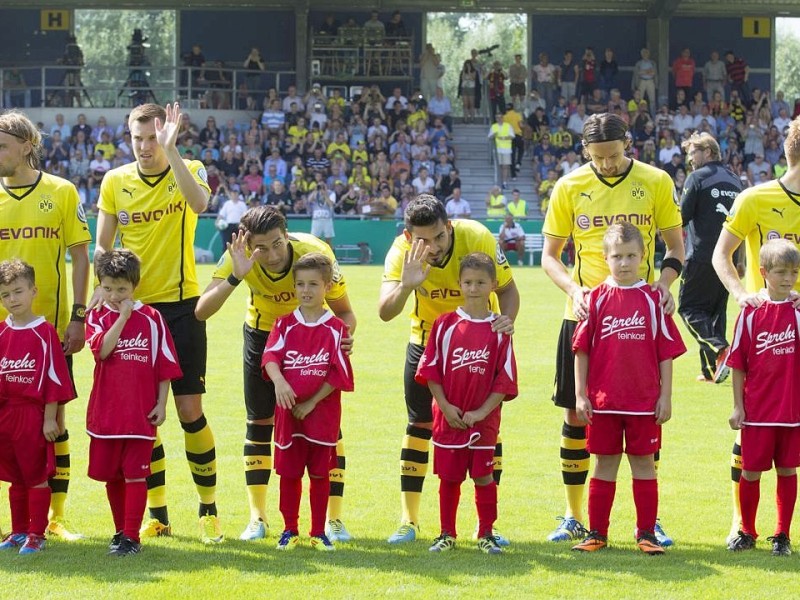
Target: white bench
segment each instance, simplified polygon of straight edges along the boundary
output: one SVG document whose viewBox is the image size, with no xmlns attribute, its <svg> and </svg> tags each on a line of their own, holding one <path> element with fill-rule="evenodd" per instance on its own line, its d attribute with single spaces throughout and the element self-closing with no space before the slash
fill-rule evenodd
<svg viewBox="0 0 800 600">
<path fill-rule="evenodd" d="M 541 256 L 544 244 L 544 236 L 540 233 L 525 233 L 524 253 L 528 258 L 528 263 L 531 267 L 535 265 L 535 257 L 537 253 Z M 495 233 L 494 236 L 499 241 L 499 234 Z"/>
</svg>

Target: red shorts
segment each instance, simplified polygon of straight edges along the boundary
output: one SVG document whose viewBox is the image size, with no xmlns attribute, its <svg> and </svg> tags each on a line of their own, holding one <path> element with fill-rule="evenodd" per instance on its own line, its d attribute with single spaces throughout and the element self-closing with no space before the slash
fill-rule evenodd
<svg viewBox="0 0 800 600">
<path fill-rule="evenodd" d="M 654 454 L 661 448 L 661 426 L 656 424 L 654 415 L 600 414 L 595 412 L 592 417 L 593 424 L 587 427 L 587 449 L 591 454 L 608 455 L 623 454 L 623 439 L 624 441 L 624 452 L 629 455 L 640 456 Z"/>
<path fill-rule="evenodd" d="M 434 444 L 434 472 L 441 479 L 446 481 L 463 482 L 468 474 L 474 479 L 492 475 L 494 462 L 494 448 L 486 449 L 473 449 L 468 447 L 456 448 L 444 448 Z"/>
<path fill-rule="evenodd" d="M 145 478 L 150 475 L 150 463 L 154 440 L 131 438 L 102 438 L 90 437 L 88 475 L 92 479 L 99 481 L 110 482 L 122 479 L 135 480 Z"/>
<path fill-rule="evenodd" d="M 44 419 L 43 406 L 34 404 L 6 404 L 0 411 L 0 480 L 32 487 L 42 483 L 55 474 L 55 457 L 54 444 L 46 440 L 42 431 Z"/>
<path fill-rule="evenodd" d="M 741 430 L 742 468 L 748 471 L 771 471 L 774 461 L 774 466 L 780 468 L 795 468 L 800 467 L 800 427 L 760 426 L 746 426 Z"/>
<path fill-rule="evenodd" d="M 305 438 L 297 436 L 292 438 L 292 443 L 288 448 L 282 449 L 276 446 L 274 452 L 274 464 L 275 472 L 279 475 L 297 479 L 302 478 L 307 467 L 309 476 L 320 477 L 327 477 L 330 470 L 336 468 L 337 464 L 336 447 L 311 442 Z"/>
<path fill-rule="evenodd" d="M 510 240 L 508 241 L 502 242 L 503 250 L 506 251 L 516 251 L 518 244 L 524 244 L 524 240 L 520 240 L 519 242 L 515 240 Z"/>
</svg>

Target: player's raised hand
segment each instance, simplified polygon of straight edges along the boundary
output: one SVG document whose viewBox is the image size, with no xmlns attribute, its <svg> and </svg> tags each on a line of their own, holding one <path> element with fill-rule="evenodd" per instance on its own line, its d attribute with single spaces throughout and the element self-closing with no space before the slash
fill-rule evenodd
<svg viewBox="0 0 800 600">
<path fill-rule="evenodd" d="M 249 232 L 240 231 L 233 234 L 231 242 L 226 245 L 232 260 L 233 275 L 238 279 L 242 280 L 252 269 L 257 259 L 261 252 L 261 248 L 254 249 L 248 257 L 247 252 L 247 242 L 249 238 Z"/>
<path fill-rule="evenodd" d="M 425 260 L 430 253 L 430 247 L 422 240 L 418 239 L 412 243 L 411 249 L 405 253 L 401 277 L 401 286 L 407 289 L 415 289 L 425 281 L 432 266 Z"/>
<path fill-rule="evenodd" d="M 85 324 L 78 321 L 71 321 L 66 328 L 63 344 L 63 348 L 65 355 L 70 355 L 78 352 L 85 346 Z"/>
<path fill-rule="evenodd" d="M 295 405 L 297 396 L 289 383 L 285 379 L 281 381 L 274 381 L 275 387 L 276 402 L 281 407 L 290 411 Z"/>
<path fill-rule="evenodd" d="M 174 148 L 176 145 L 181 115 L 180 104 L 176 102 L 172 104 L 167 104 L 165 108 L 166 112 L 165 120 L 163 124 L 159 118 L 155 118 L 154 123 L 156 134 L 156 140 L 163 149 Z"/>
</svg>

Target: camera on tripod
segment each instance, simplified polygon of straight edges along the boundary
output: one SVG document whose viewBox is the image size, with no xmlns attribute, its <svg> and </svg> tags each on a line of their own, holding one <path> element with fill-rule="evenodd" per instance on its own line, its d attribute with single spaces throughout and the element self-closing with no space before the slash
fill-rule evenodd
<svg viewBox="0 0 800 600">
<path fill-rule="evenodd" d="M 79 46 L 74 35 L 67 36 L 67 39 L 64 54 L 60 62 L 65 65 L 82 67 L 84 64 L 83 52 Z"/>
<path fill-rule="evenodd" d="M 151 46 L 147 42 L 149 38 L 143 37 L 142 30 L 138 28 L 134 30 L 132 37 L 131 42 L 127 47 L 128 53 L 128 66 L 133 67 L 138 67 L 150 64 L 145 55 L 145 49 Z"/>
<path fill-rule="evenodd" d="M 480 55 L 485 55 L 488 57 L 492 57 L 492 53 L 500 47 L 499 43 L 485 48 L 477 50 L 477 54 Z"/>
</svg>

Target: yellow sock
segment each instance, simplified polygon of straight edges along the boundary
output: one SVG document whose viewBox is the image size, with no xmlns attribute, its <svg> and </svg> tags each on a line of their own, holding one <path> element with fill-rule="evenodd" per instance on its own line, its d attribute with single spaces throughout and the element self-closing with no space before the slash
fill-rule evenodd
<svg viewBox="0 0 800 600">
<path fill-rule="evenodd" d="M 406 523 L 411 522 L 419 525 L 419 509 L 424 479 L 428 470 L 430 438 L 432 434 L 431 430 L 409 425 L 403 440 L 401 455 L 401 495 L 402 521 Z"/>
<path fill-rule="evenodd" d="M 49 479 L 49 486 L 51 490 L 51 497 L 49 518 L 51 520 L 65 517 L 65 507 L 70 477 L 70 458 L 69 435 L 67 430 L 62 435 L 57 438 L 54 444 L 56 467 L 56 472 L 54 476 Z"/>
<path fill-rule="evenodd" d="M 341 520 L 342 516 L 343 497 L 344 493 L 346 464 L 345 448 L 340 429 L 339 436 L 336 448 L 337 460 L 337 464 L 336 468 L 329 471 L 329 481 L 330 489 L 327 516 L 328 520 Z"/>
<path fill-rule="evenodd" d="M 560 452 L 561 460 L 562 477 L 565 488 L 565 494 L 567 506 L 565 517 L 572 517 L 583 523 L 583 503 L 585 484 L 588 476 L 590 457 L 586 447 L 586 427 L 574 426 L 564 423 L 562 427 L 561 448 Z"/>
<path fill-rule="evenodd" d="M 500 435 L 498 433 L 493 459 L 493 478 L 497 486 L 499 486 L 503 470 L 503 443 Z"/>
<path fill-rule="evenodd" d="M 215 446 L 213 434 L 203 414 L 194 423 L 181 423 L 184 432 L 186 455 L 199 498 L 201 504 L 211 506 L 215 505 L 216 489 L 216 465 Z"/>
<path fill-rule="evenodd" d="M 266 425 L 247 423 L 246 439 L 243 450 L 243 455 L 246 483 L 251 519 L 260 519 L 266 522 L 266 502 L 268 487 L 273 465 L 271 438 L 272 440 L 273 425 Z"/>
<path fill-rule="evenodd" d="M 733 509 L 731 529 L 738 531 L 741 529 L 741 508 L 739 494 L 739 481 L 741 476 L 742 468 L 741 431 L 738 430 L 736 440 L 733 446 L 731 460 L 731 469 L 732 491 Z"/>
</svg>

